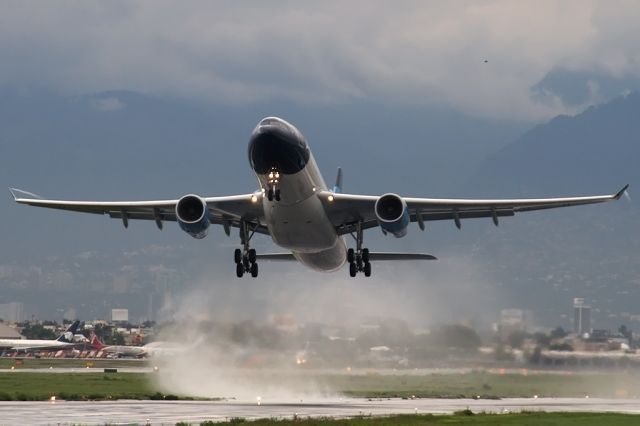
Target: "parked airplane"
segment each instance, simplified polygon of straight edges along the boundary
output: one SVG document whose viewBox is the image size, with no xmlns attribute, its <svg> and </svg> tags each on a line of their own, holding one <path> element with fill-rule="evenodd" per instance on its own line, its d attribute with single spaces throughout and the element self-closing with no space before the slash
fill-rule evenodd
<svg viewBox="0 0 640 426">
<path fill-rule="evenodd" d="M 366 229 L 380 227 L 383 233 L 399 237 L 405 236 L 410 222 L 417 222 L 419 229 L 424 230 L 426 221 L 451 219 L 460 230 L 462 219 L 489 217 L 497 227 L 499 218 L 521 212 L 618 200 L 625 192 L 628 185 L 613 195 L 563 198 L 533 199 L 450 199 L 410 198 L 391 193 L 376 196 L 342 194 L 342 172 L 339 168 L 335 186 L 331 190 L 327 187 L 306 141 L 298 129 L 284 120 L 276 117 L 267 117 L 260 121 L 253 131 L 249 142 L 248 159 L 259 184 L 259 190 L 248 194 L 206 198 L 191 193 L 175 200 L 102 202 L 53 200 L 41 199 L 33 194 L 10 188 L 16 202 L 41 207 L 108 215 L 122 220 L 125 229 L 133 219 L 151 220 L 162 230 L 164 221 L 177 221 L 182 230 L 197 239 L 206 237 L 210 223 L 222 225 L 228 236 L 232 227 L 239 229 L 241 249 L 236 249 L 234 255 L 237 277 L 249 272 L 255 278 L 258 274 L 258 260 L 297 260 L 308 267 L 321 271 L 335 271 L 348 262 L 350 276 L 354 277 L 361 271 L 366 276 L 371 276 L 371 262 L 381 260 L 431 260 L 436 258 L 428 254 L 371 252 L 363 246 L 363 234 Z M 289 253 L 259 254 L 249 246 L 255 233 L 269 235 L 277 246 L 287 249 Z M 355 239 L 355 248 L 347 249 L 344 236 L 350 235 Z"/>
<path fill-rule="evenodd" d="M 140 357 L 145 355 L 144 347 L 140 346 L 112 345 L 105 345 L 98 336 L 94 333 L 92 333 L 90 343 L 93 348 L 99 351 L 109 354 L 114 354 L 118 356 L 133 357 Z"/>
<path fill-rule="evenodd" d="M 45 339 L 33 340 L 23 339 L 0 339 L 0 349 L 5 350 L 29 351 L 38 350 L 47 350 L 71 348 L 75 347 L 76 344 L 73 342 L 74 336 L 81 321 L 74 321 L 56 340 Z"/>
</svg>

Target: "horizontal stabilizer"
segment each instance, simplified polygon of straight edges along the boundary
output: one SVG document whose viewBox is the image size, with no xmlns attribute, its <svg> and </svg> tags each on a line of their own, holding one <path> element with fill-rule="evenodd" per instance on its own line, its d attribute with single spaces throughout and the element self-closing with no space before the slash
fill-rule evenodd
<svg viewBox="0 0 640 426">
<path fill-rule="evenodd" d="M 368 255 L 371 261 L 391 261 L 414 260 L 438 260 L 435 256 L 429 254 L 423 253 L 402 253 L 376 252 L 372 252 Z"/>
<path fill-rule="evenodd" d="M 379 252 L 370 252 L 369 257 L 370 261 L 386 261 L 419 260 L 438 260 L 435 256 L 423 253 L 401 253 Z M 273 261 L 296 261 L 295 257 L 290 253 L 271 253 L 267 254 L 257 254 L 256 256 L 258 260 Z"/>
<path fill-rule="evenodd" d="M 275 253 L 259 254 L 260 253 L 256 254 L 256 258 L 259 260 L 270 261 L 296 261 L 296 258 L 290 253 Z"/>
</svg>

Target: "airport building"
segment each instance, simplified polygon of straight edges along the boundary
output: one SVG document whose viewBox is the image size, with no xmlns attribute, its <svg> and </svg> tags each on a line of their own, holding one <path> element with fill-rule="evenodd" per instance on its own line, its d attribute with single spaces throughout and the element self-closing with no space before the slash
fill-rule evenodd
<svg viewBox="0 0 640 426">
<path fill-rule="evenodd" d="M 591 306 L 585 304 L 584 298 L 574 298 L 574 331 L 577 335 L 581 336 L 585 334 L 591 332 Z"/>
<path fill-rule="evenodd" d="M 4 304 L 0 304 L 0 319 L 6 322 L 13 323 L 18 323 L 24 321 L 24 307 L 23 303 L 19 302 L 12 302 Z"/>
<path fill-rule="evenodd" d="M 128 309 L 118 308 L 116 309 L 112 309 L 111 312 L 111 321 L 114 322 L 128 322 L 129 320 L 129 314 Z"/>
</svg>

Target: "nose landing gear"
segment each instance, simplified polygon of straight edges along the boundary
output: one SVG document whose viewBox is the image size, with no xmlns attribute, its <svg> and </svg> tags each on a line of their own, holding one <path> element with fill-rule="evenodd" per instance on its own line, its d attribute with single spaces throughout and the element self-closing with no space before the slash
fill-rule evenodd
<svg viewBox="0 0 640 426">
<path fill-rule="evenodd" d="M 277 200 L 275 201 L 280 201 L 281 197 L 280 196 L 280 190 L 277 186 L 279 182 L 280 177 L 280 173 L 274 167 L 269 171 L 268 178 L 268 182 L 269 186 L 267 192 L 267 199 L 270 201 Z"/>
<path fill-rule="evenodd" d="M 369 248 L 362 248 L 363 240 L 362 222 L 358 222 L 356 226 L 356 234 L 354 237 L 356 240 L 356 249 L 349 248 L 347 252 L 347 261 L 349 264 L 349 273 L 351 277 L 355 277 L 358 272 L 363 272 L 366 277 L 370 277 L 372 272 L 370 260 Z"/>
<path fill-rule="evenodd" d="M 235 249 L 234 254 L 234 260 L 236 264 L 236 273 L 238 278 L 240 278 L 246 273 L 250 273 L 253 278 L 258 277 L 258 272 L 257 255 L 255 249 L 250 249 L 249 242 L 256 230 L 250 230 L 249 226 L 246 222 L 242 221 L 240 227 L 240 234 L 241 242 L 243 245 L 243 249 Z"/>
</svg>

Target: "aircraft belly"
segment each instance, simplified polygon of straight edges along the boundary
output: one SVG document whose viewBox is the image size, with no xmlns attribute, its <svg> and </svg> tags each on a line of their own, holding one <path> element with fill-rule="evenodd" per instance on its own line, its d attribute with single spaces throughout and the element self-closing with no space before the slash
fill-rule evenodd
<svg viewBox="0 0 640 426">
<path fill-rule="evenodd" d="M 346 247 L 342 238 L 338 238 L 334 247 L 319 252 L 311 253 L 292 252 L 296 259 L 306 266 L 317 271 L 330 272 L 342 267 L 346 260 Z"/>
<path fill-rule="evenodd" d="M 287 205 L 267 201 L 266 212 L 266 219 L 273 241 L 280 246 L 299 253 L 313 253 L 334 248 L 338 235 L 326 216 L 322 203 L 314 194 L 305 200 L 295 204 Z"/>
</svg>

